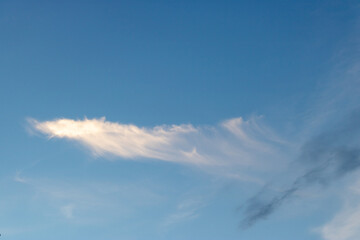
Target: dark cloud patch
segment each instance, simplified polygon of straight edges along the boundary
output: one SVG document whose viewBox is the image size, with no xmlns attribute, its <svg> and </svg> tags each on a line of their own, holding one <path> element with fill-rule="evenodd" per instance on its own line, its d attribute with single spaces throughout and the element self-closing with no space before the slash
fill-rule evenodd
<svg viewBox="0 0 360 240">
<path fill-rule="evenodd" d="M 301 164 L 305 166 L 305 173 L 294 180 L 287 189 L 277 194 L 271 198 L 265 200 L 264 194 L 264 190 L 246 202 L 242 209 L 244 216 L 240 224 L 242 228 L 247 228 L 251 226 L 261 219 L 265 219 L 270 215 L 298 191 L 309 186 L 317 184 L 325 186 L 329 184 L 360 168 L 360 116 L 360 111 L 356 111 L 350 115 L 331 129 L 316 136 L 307 141 L 302 147 L 297 161 Z"/>
<path fill-rule="evenodd" d="M 264 219 L 271 214 L 286 200 L 298 189 L 295 186 L 294 188 L 290 188 L 275 197 L 270 200 L 266 201 L 262 200 L 260 195 L 251 199 L 247 202 L 246 207 L 244 211 L 245 217 L 241 223 L 241 228 L 245 229 L 252 226 L 254 224 L 260 219 Z"/>
</svg>

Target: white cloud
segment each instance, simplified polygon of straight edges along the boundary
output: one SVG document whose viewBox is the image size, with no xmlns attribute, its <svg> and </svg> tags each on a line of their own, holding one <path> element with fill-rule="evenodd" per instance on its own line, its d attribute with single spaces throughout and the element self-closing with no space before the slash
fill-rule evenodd
<svg viewBox="0 0 360 240">
<path fill-rule="evenodd" d="M 29 120 L 31 127 L 35 130 L 46 135 L 50 138 L 66 138 L 81 143 L 89 149 L 96 155 L 104 156 L 111 154 L 126 159 L 152 159 L 204 166 L 232 166 L 237 165 L 250 167 L 269 166 L 280 159 L 278 148 L 284 141 L 262 124 L 259 117 L 253 117 L 246 121 L 241 118 L 229 119 L 214 127 L 209 126 L 195 127 L 191 124 L 175 125 L 162 125 L 151 128 L 141 127 L 131 124 L 125 124 L 106 121 L 104 117 L 99 119 L 86 119 L 82 120 L 64 119 L 58 119 L 43 122 L 32 119 Z M 246 179 L 247 177 L 242 175 L 236 176 L 227 172 L 232 177 Z M 238 170 L 236 174 L 241 174 Z M 271 157 L 274 161 L 270 162 Z"/>
<path fill-rule="evenodd" d="M 346 201 L 342 210 L 335 215 L 333 219 L 320 228 L 316 229 L 317 232 L 319 232 L 324 240 L 356 240 L 360 239 L 360 190 L 360 182 L 357 182 L 356 185 L 350 188 L 350 192 L 346 196 Z"/>
<path fill-rule="evenodd" d="M 268 128 L 263 125 L 258 125 L 258 121 L 262 117 L 253 117 L 246 121 L 241 117 L 235 118 L 227 120 L 222 123 L 222 126 L 237 137 L 245 145 L 250 148 L 253 148 L 262 151 L 266 151 L 264 150 L 270 151 L 272 150 L 267 142 L 276 142 L 286 144 L 286 142 L 280 138 L 272 131 Z"/>
<path fill-rule="evenodd" d="M 323 239 L 328 240 L 356 240 L 360 239 L 360 205 L 354 208 L 350 207 L 346 207 L 339 213 L 328 223 L 322 227 L 320 231 Z"/>
<path fill-rule="evenodd" d="M 181 135 L 197 131 L 190 125 L 157 126 L 151 129 L 147 128 L 141 128 L 131 124 L 122 124 L 105 121 L 105 117 L 98 119 L 86 119 L 82 120 L 62 119 L 51 121 L 39 122 L 35 120 L 30 120 L 30 122 L 35 129 L 47 135 L 51 138 L 65 138 L 78 141 L 91 149 L 94 154 L 101 155 L 109 153 L 125 158 L 132 158 L 141 157 L 157 159 L 168 161 L 187 161 L 186 155 L 182 154 L 182 160 L 174 158 L 173 146 L 180 144 Z M 205 163 L 199 159 L 199 163 Z"/>
</svg>

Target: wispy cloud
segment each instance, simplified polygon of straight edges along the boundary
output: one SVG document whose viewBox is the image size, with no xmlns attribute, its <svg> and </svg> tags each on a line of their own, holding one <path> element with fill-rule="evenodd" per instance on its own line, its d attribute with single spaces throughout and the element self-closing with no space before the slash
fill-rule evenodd
<svg viewBox="0 0 360 240">
<path fill-rule="evenodd" d="M 306 168 L 305 173 L 296 178 L 288 188 L 278 193 L 273 197 L 266 200 L 262 191 L 252 198 L 245 204 L 244 213 L 244 217 L 241 224 L 244 228 L 252 226 L 258 221 L 267 217 L 298 191 L 306 187 L 316 184 L 327 185 L 336 180 L 341 178 L 351 172 L 357 170 L 360 166 L 360 148 L 358 142 L 360 138 L 360 111 L 355 111 L 331 129 L 324 132 L 308 140 L 302 147 L 297 161 Z"/>
<path fill-rule="evenodd" d="M 360 239 L 360 205 L 355 207 L 346 207 L 339 213 L 328 223 L 319 230 L 324 240 L 356 240 Z"/>
<path fill-rule="evenodd" d="M 40 121 L 30 118 L 29 123 L 33 129 L 51 138 L 63 138 L 79 142 L 96 155 L 105 156 L 109 154 L 126 159 L 155 159 L 165 161 L 202 166 L 241 166 L 262 168 L 281 161 L 279 147 L 288 144 L 263 123 L 261 117 L 253 117 L 246 120 L 239 118 L 229 119 L 215 126 L 200 126 L 196 127 L 190 124 L 178 125 L 162 125 L 151 128 L 141 127 L 131 124 L 125 124 L 106 121 L 105 118 L 76 120 L 63 118 L 50 121 Z M 227 172 L 228 175 L 244 179 L 248 178 L 238 173 Z M 273 162 L 268 161 L 271 157 Z"/>
<path fill-rule="evenodd" d="M 32 128 L 50 138 L 60 138 L 72 140 L 82 144 L 96 155 L 105 156 L 109 154 L 125 159 L 138 160 L 154 159 L 159 160 L 199 166 L 212 172 L 243 181 L 252 182 L 263 184 L 267 181 L 266 173 L 275 171 L 279 172 L 287 168 L 287 164 L 295 161 L 295 165 L 304 171 L 284 180 L 288 183 L 283 191 L 272 192 L 272 197 L 266 197 L 266 188 L 250 199 L 243 206 L 243 218 L 240 225 L 245 228 L 250 227 L 258 221 L 268 217 L 290 198 L 300 191 L 317 184 L 326 185 L 343 177 L 356 170 L 360 167 L 360 147 L 358 143 L 360 136 L 360 111 L 356 110 L 348 114 L 341 113 L 343 119 L 339 120 L 340 116 L 335 117 L 332 125 L 325 122 L 323 117 L 316 117 L 316 124 L 311 124 L 307 130 L 312 129 L 313 134 L 303 135 L 300 143 L 286 141 L 265 124 L 261 117 L 252 117 L 246 120 L 240 117 L 226 120 L 215 126 L 194 126 L 190 124 L 178 125 L 162 125 L 151 128 L 106 121 L 105 118 L 76 120 L 63 118 L 49 121 L 39 121 L 31 118 L 29 122 Z M 191 218 L 196 216 L 196 211 L 189 209 L 185 211 L 180 211 L 169 217 L 168 222 L 178 221 L 178 219 Z M 327 107 L 327 117 L 331 117 L 330 111 L 331 107 Z M 338 107 L 336 103 L 331 103 L 334 108 Z M 353 107 L 359 105 L 354 103 Z"/>
<path fill-rule="evenodd" d="M 187 199 L 186 199 L 180 202 L 177 206 L 175 212 L 174 212 L 168 216 L 166 218 L 162 225 L 164 227 L 168 227 L 174 224 L 175 224 L 197 218 L 199 215 L 198 211 L 206 205 L 204 200 L 200 198 L 196 198 L 195 197 Z"/>
<path fill-rule="evenodd" d="M 103 155 L 109 153 L 125 158 L 133 158 L 140 157 L 158 159 L 166 161 L 172 161 L 181 160 L 174 159 L 173 148 L 174 144 L 180 144 L 181 135 L 187 134 L 198 131 L 190 125 L 183 125 L 161 126 L 155 127 L 151 129 L 147 128 L 142 128 L 129 124 L 122 124 L 105 121 L 105 117 L 98 119 L 87 119 L 81 120 L 63 119 L 59 119 L 52 121 L 39 122 L 32 119 L 28 120 L 35 129 L 47 135 L 51 138 L 65 138 L 78 141 L 91 149 L 92 152 L 98 155 Z M 182 154 L 184 159 L 182 161 L 187 161 L 186 154 Z M 201 159 L 197 159 L 197 163 L 205 163 Z"/>
<path fill-rule="evenodd" d="M 283 176 L 280 181 L 281 183 L 274 181 L 266 186 L 242 205 L 243 217 L 241 223 L 241 227 L 246 228 L 251 226 L 259 221 L 268 217 L 291 198 L 309 187 L 320 185 L 321 186 L 328 186 L 360 168 L 360 97 L 359 93 L 360 85 L 359 77 L 360 73 L 358 63 L 355 67 L 346 65 L 338 68 L 328 76 L 329 78 L 322 82 L 322 87 L 319 91 L 315 91 L 313 96 L 305 106 L 305 110 L 302 114 L 304 121 L 295 127 L 297 132 L 295 135 L 297 140 L 293 142 L 297 149 L 292 156 L 289 154 L 290 167 L 286 170 L 291 174 Z M 332 238 L 328 237 L 328 239 L 348 239 L 346 238 Z M 274 192 L 271 188 L 277 189 Z"/>
<path fill-rule="evenodd" d="M 346 195 L 345 199 L 346 199 L 343 209 L 338 212 L 335 217 L 323 226 L 314 231 L 320 233 L 324 240 L 355 240 L 360 239 L 360 206 L 359 202 L 360 192 L 360 182 L 358 181 L 354 186 L 349 189 L 350 191 L 345 194 Z"/>
<path fill-rule="evenodd" d="M 274 177 L 274 171 L 288 170 L 296 172 L 290 176 L 284 177 L 283 182 L 287 186 L 281 191 L 273 191 L 272 197 L 266 197 L 266 188 L 250 199 L 243 206 L 243 218 L 241 224 L 244 228 L 251 226 L 260 220 L 268 217 L 290 198 L 306 188 L 317 185 L 328 185 L 356 170 L 360 167 L 360 148 L 359 144 L 360 132 L 360 116 L 359 107 L 360 98 L 358 92 L 360 84 L 358 78 L 354 78 L 353 71 L 347 80 L 333 81 L 330 85 L 320 96 L 317 102 L 309 106 L 302 123 L 293 137 L 291 142 L 286 140 L 265 124 L 261 117 L 239 118 L 228 119 L 214 126 L 194 126 L 190 124 L 176 125 L 161 125 L 150 128 L 116 122 L 106 121 L 105 117 L 96 119 L 68 119 L 64 118 L 45 121 L 29 119 L 30 128 L 50 138 L 59 138 L 72 140 L 83 145 L 94 154 L 100 156 L 114 155 L 123 159 L 139 160 L 144 161 L 150 159 L 198 166 L 211 172 L 243 181 L 252 182 L 263 184 L 267 182 L 266 176 Z M 180 211 L 169 218 L 169 222 L 184 218 L 190 218 L 196 215 L 196 211 Z M 292 163 L 299 170 L 287 169 L 287 163 Z"/>
</svg>

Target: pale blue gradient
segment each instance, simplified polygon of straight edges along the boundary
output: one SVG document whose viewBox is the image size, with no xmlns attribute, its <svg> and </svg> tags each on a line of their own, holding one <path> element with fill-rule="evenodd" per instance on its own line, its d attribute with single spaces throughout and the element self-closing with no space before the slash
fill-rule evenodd
<svg viewBox="0 0 360 240">
<path fill-rule="evenodd" d="M 212 128 L 225 120 L 242 116 L 246 119 L 261 115 L 271 128 L 293 144 L 283 152 L 295 158 L 294 150 L 300 147 L 307 137 L 329 123 L 322 119 L 359 106 L 358 58 L 360 9 L 358 1 L 60 1 L 4 1 L 0 3 L 0 144 L 0 231 L 2 239 L 89 239 L 164 239 L 225 240 L 240 239 L 254 240 L 267 239 L 315 240 L 323 239 L 314 229 L 323 226 L 341 209 L 342 199 L 333 197 L 338 189 L 346 188 L 352 180 L 346 179 L 332 188 L 309 190 L 309 195 L 320 192 L 318 197 L 296 196 L 267 219 L 244 231 L 238 227 L 243 214 L 238 208 L 262 187 L 256 184 L 241 181 L 197 167 L 146 159 L 131 161 L 118 157 L 96 157 L 78 142 L 55 138 L 50 140 L 40 133 L 32 131 L 27 121 L 29 117 L 42 121 L 60 118 L 78 119 L 106 117 L 107 121 L 150 127 L 166 124 L 191 124 L 197 127 Z M 286 178 L 280 173 L 267 172 L 265 177 L 286 186 Z M 332 104 L 334 92 L 341 88 L 346 93 Z"/>
</svg>

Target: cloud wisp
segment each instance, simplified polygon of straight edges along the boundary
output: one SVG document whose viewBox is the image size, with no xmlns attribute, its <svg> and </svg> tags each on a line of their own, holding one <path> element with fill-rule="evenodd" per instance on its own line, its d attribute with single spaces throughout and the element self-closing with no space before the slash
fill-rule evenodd
<svg viewBox="0 0 360 240">
<path fill-rule="evenodd" d="M 203 166 L 245 166 L 249 167 L 270 164 L 263 160 L 271 157 L 275 160 L 280 158 L 278 148 L 286 144 L 288 144 L 262 123 L 261 117 L 253 117 L 246 121 L 241 118 L 229 119 L 216 126 L 207 126 L 195 127 L 191 124 L 177 125 L 162 125 L 151 128 L 141 127 L 131 124 L 125 124 L 106 121 L 105 118 L 76 120 L 66 118 L 40 122 L 34 119 L 29 120 L 30 125 L 34 130 L 52 138 L 60 138 L 72 140 L 82 144 L 94 154 L 98 156 L 114 155 L 124 159 L 141 160 L 151 159 Z"/>
<path fill-rule="evenodd" d="M 197 218 L 200 214 L 198 213 L 201 208 L 205 207 L 206 204 L 204 200 L 200 198 L 192 198 L 184 200 L 177 205 L 176 210 L 175 212 L 168 216 L 167 217 L 164 222 L 163 221 L 162 227 L 168 227 L 177 223 Z"/>
<path fill-rule="evenodd" d="M 283 191 L 277 192 L 271 197 L 266 197 L 266 187 L 255 196 L 249 199 L 243 206 L 243 218 L 241 222 L 241 228 L 247 228 L 269 216 L 299 191 L 315 185 L 321 185 L 325 186 L 360 168 L 360 147 L 359 143 L 360 135 L 360 111 L 355 111 L 334 125 L 335 126 L 308 138 L 299 149 L 298 155 L 294 154 L 296 145 L 283 140 L 262 122 L 260 117 L 254 117 L 247 120 L 240 118 L 229 119 L 215 126 L 171 125 L 162 125 L 151 128 L 141 127 L 134 125 L 106 121 L 105 118 L 76 120 L 70 119 L 57 119 L 50 121 L 29 120 L 31 127 L 49 138 L 59 138 L 71 140 L 82 144 L 97 156 L 113 155 L 123 159 L 146 161 L 148 159 L 158 160 L 199 166 L 216 173 L 243 181 L 261 183 L 266 182 L 266 177 L 260 174 L 270 172 L 273 176 L 275 170 L 279 172 L 293 159 L 297 159 L 294 164 L 303 169 L 302 173 L 296 175 L 295 179 L 285 181 L 291 183 Z"/>
<path fill-rule="evenodd" d="M 321 235 L 324 240 L 355 240 L 360 239 L 360 206 L 359 202 L 360 190 L 360 183 L 358 180 L 353 186 L 349 188 L 345 194 L 345 203 L 343 208 L 328 222 L 323 226 L 318 228 L 314 230 Z"/>
<path fill-rule="evenodd" d="M 264 200 L 265 190 L 248 200 L 243 209 L 244 213 L 244 217 L 241 222 L 241 227 L 246 228 L 250 227 L 258 221 L 266 218 L 282 205 L 286 201 L 290 198 L 298 191 L 315 184 L 327 185 L 333 182 L 356 170 L 360 167 L 360 148 L 359 144 L 360 134 L 360 111 L 356 111 L 338 124 L 336 128 L 326 131 L 308 140 L 302 147 L 297 162 L 305 166 L 305 173 L 296 178 L 288 188 L 269 199 Z"/>
<path fill-rule="evenodd" d="M 81 120 L 63 119 L 59 119 L 52 121 L 39 122 L 33 119 L 28 120 L 32 127 L 38 131 L 47 135 L 51 138 L 65 138 L 77 141 L 89 148 L 96 155 L 112 154 L 118 156 L 131 159 L 139 157 L 158 159 L 166 161 L 175 161 L 171 154 L 172 150 L 171 146 L 175 145 L 180 139 L 180 135 L 197 131 L 190 125 L 183 125 L 161 126 L 150 129 L 142 128 L 129 124 L 121 124 L 105 121 L 105 117 L 99 119 L 87 119 Z M 201 163 L 201 158 L 196 160 Z"/>
</svg>

